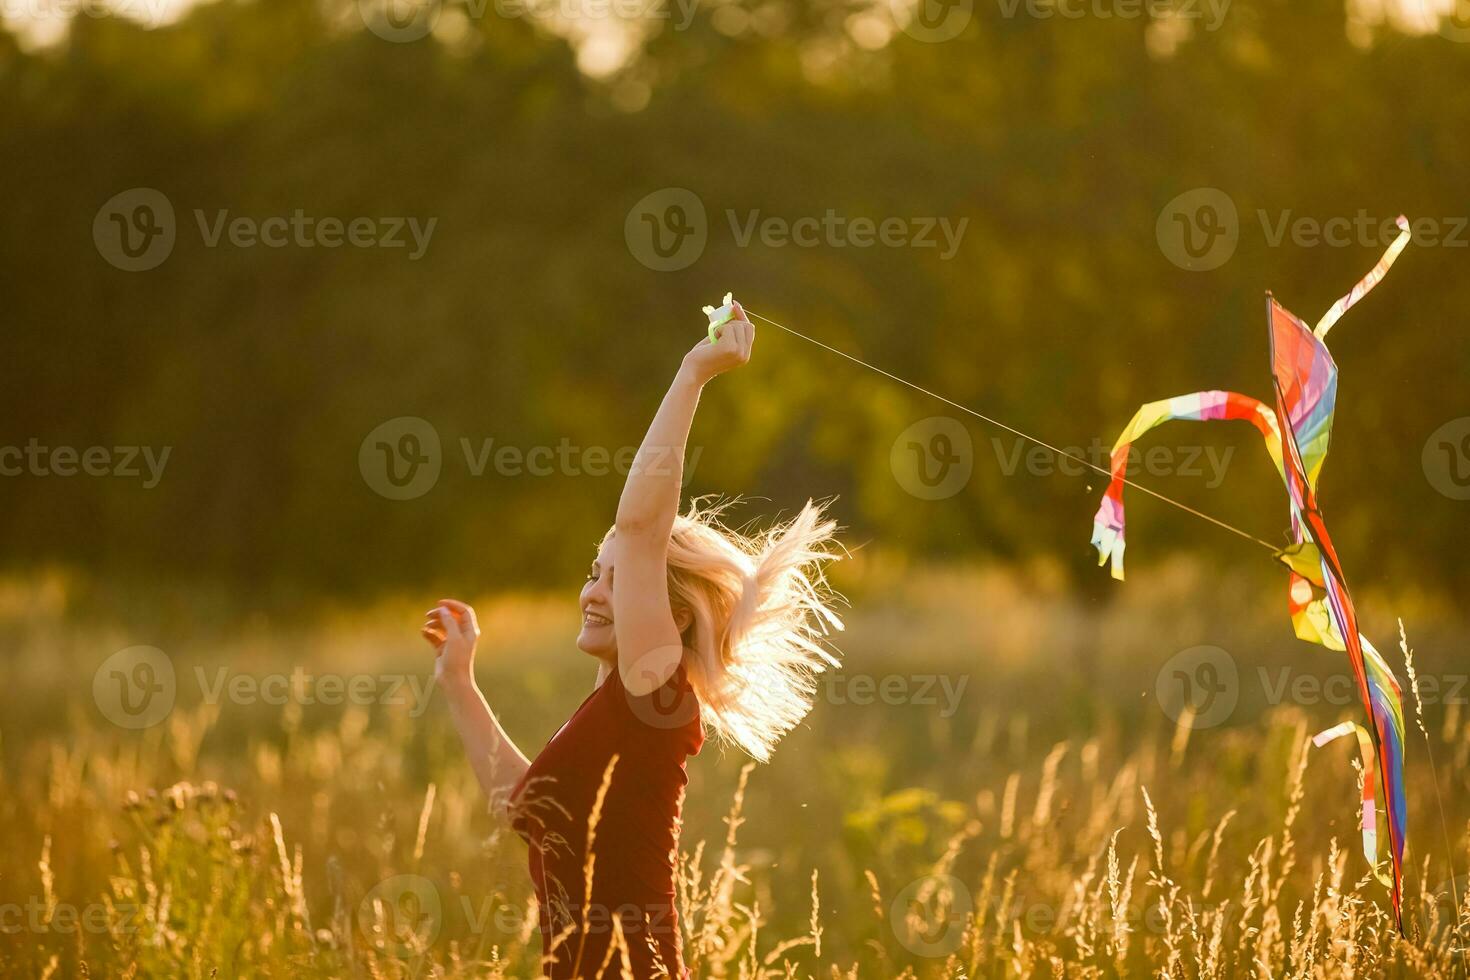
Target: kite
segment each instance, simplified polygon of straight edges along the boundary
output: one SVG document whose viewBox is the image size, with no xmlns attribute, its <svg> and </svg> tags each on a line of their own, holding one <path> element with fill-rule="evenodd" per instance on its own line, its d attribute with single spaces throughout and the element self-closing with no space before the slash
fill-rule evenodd
<svg viewBox="0 0 1470 980">
<path fill-rule="evenodd" d="M 1167 421 L 1247 421 L 1260 432 L 1266 449 L 1288 492 L 1291 545 L 1276 554 L 1289 570 L 1288 608 L 1296 637 L 1348 655 L 1370 724 L 1345 723 L 1318 734 L 1313 741 L 1318 747 L 1341 736 L 1357 734 L 1363 763 L 1362 828 L 1363 852 L 1378 879 L 1390 889 L 1396 925 L 1402 935 L 1402 870 L 1406 831 L 1406 804 L 1403 780 L 1404 722 L 1400 687 L 1390 667 L 1359 629 L 1354 603 L 1316 497 L 1317 483 L 1329 446 L 1337 392 L 1337 367 L 1323 340 L 1342 315 L 1375 287 L 1409 241 L 1409 224 L 1402 215 L 1396 221 L 1399 233 L 1375 266 L 1310 329 L 1267 293 L 1274 395 L 1271 406 L 1247 395 L 1224 391 L 1197 392 L 1142 405 L 1118 439 L 1111 454 L 1111 479 L 1094 520 L 1092 541 L 1102 565 L 1110 561 L 1113 578 L 1124 578 L 1125 522 L 1123 491 L 1132 442 Z M 1376 793 L 1381 781 L 1386 812 L 1389 870 L 1385 871 L 1378 857 Z"/>
</svg>

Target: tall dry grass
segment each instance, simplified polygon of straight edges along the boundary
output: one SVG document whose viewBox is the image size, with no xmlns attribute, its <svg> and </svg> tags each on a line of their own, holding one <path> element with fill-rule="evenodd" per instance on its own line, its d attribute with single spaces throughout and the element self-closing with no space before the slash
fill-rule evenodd
<svg viewBox="0 0 1470 980">
<path fill-rule="evenodd" d="M 974 689 L 950 718 L 923 704 L 854 704 L 850 692 L 828 696 L 770 766 L 754 768 L 732 755 L 695 758 L 678 878 L 686 961 L 699 977 L 1214 977 L 1465 976 L 1470 897 L 1454 875 L 1470 861 L 1470 726 L 1458 701 L 1411 705 L 1411 835 L 1403 940 L 1359 848 L 1352 753 L 1342 744 L 1312 749 L 1309 735 L 1355 709 L 1314 703 L 1241 708 L 1227 725 L 1179 729 L 1147 702 L 1153 673 L 1120 658 L 1157 662 L 1187 640 L 1271 634 L 1238 616 L 1209 621 L 1185 572 L 1172 568 L 1154 593 L 1090 611 L 1049 579 L 910 570 L 872 573 L 850 631 L 849 672 L 967 671 Z M 137 733 L 108 725 L 88 703 L 91 663 L 132 638 L 122 625 L 29 628 L 19 611 L 2 625 L 21 652 L 56 648 L 53 662 L 10 670 L 0 753 L 0 975 L 48 977 L 536 977 L 541 947 L 521 844 L 485 804 L 436 705 L 216 705 L 184 697 L 164 723 Z M 586 666 L 574 659 L 505 663 L 500 644 L 550 651 L 562 615 L 518 599 L 481 617 L 505 627 L 486 652 L 487 695 L 504 700 L 528 749 L 540 745 L 587 689 Z M 362 645 L 314 661 L 428 670 L 414 648 L 389 636 L 401 610 L 391 608 L 301 629 L 265 623 L 245 636 L 199 638 L 202 659 L 260 673 L 341 638 L 340 623 L 353 622 Z M 1062 678 L 1055 669 L 1090 644 L 1097 681 Z M 1416 676 L 1446 677 L 1453 668 L 1421 639 Z M 1212 603 L 1251 586 L 1209 580 Z M 1292 653 L 1286 643 L 1257 650 L 1263 663 Z M 1437 774 L 1447 817 L 1441 831 L 1432 784 Z M 1181 608 L 1195 618 L 1160 639 Z"/>
</svg>

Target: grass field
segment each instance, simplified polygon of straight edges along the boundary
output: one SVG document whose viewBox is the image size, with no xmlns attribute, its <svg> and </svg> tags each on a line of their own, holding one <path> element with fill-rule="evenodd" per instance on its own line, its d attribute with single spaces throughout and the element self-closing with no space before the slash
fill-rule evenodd
<svg viewBox="0 0 1470 980">
<path fill-rule="evenodd" d="M 842 646 L 847 664 L 767 767 L 710 743 L 692 763 L 683 845 L 687 959 L 698 976 L 1465 976 L 1456 918 L 1470 937 L 1465 890 L 1451 881 L 1467 864 L 1470 752 L 1463 622 L 1456 611 L 1412 596 L 1360 596 L 1368 630 L 1405 682 L 1411 834 L 1404 904 L 1409 940 L 1394 936 L 1385 888 L 1373 879 L 1360 849 L 1352 740 L 1310 748 L 1310 735 L 1357 714 L 1341 658 L 1291 638 L 1280 578 L 1237 576 L 1166 560 L 1086 599 L 1051 569 L 920 568 L 867 555 L 848 564 L 838 583 L 854 601 Z M 294 615 L 246 616 L 207 596 L 104 593 L 56 573 L 0 587 L 3 688 L 0 692 L 0 974 L 7 976 L 535 977 L 539 947 L 521 843 L 487 809 L 429 682 L 432 658 L 414 633 L 434 594 Z M 568 594 L 481 598 L 480 684 L 526 752 L 535 753 L 591 688 L 593 666 L 571 646 L 576 612 Z M 159 648 L 173 677 L 172 708 L 146 728 L 116 706 L 109 657 L 140 644 Z M 1404 617 L 1425 701 L 1421 734 L 1395 634 Z M 1193 681 L 1203 692 L 1181 716 L 1175 688 Z M 1437 763 L 1442 823 L 1426 747 Z"/>
</svg>

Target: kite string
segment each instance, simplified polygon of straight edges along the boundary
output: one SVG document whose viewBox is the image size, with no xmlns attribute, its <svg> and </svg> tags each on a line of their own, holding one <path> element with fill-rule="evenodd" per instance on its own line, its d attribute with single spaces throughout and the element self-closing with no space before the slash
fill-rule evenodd
<svg viewBox="0 0 1470 980">
<path fill-rule="evenodd" d="M 1108 470 L 1082 457 L 1067 451 L 895 374 L 744 307 L 746 315 L 772 325 L 789 334 L 837 355 L 1005 431 L 1061 457 L 1069 459 L 1111 478 L 1113 474 Z M 1137 483 L 1125 476 L 1120 481 L 1126 485 L 1266 548 L 1274 554 L 1280 551 L 1278 547 L 1244 530 L 1159 492 Z"/>
</svg>

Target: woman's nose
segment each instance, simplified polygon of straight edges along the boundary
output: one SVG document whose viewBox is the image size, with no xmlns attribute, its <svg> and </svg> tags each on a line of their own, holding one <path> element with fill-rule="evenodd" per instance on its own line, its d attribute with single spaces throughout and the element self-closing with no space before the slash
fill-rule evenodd
<svg viewBox="0 0 1470 980">
<path fill-rule="evenodd" d="M 610 600 L 610 589 L 608 583 L 608 576 L 604 574 L 589 584 L 584 594 L 587 599 L 596 599 L 602 601 L 606 601 Z"/>
</svg>

